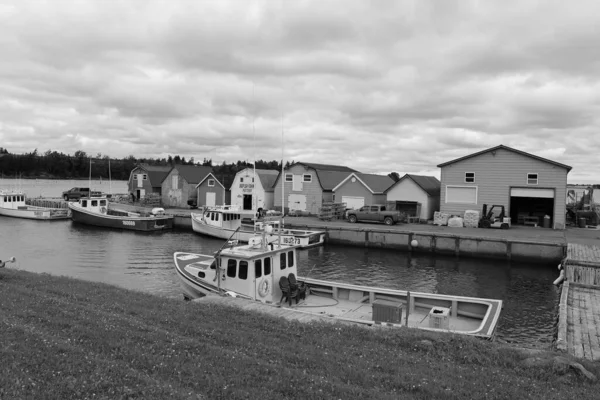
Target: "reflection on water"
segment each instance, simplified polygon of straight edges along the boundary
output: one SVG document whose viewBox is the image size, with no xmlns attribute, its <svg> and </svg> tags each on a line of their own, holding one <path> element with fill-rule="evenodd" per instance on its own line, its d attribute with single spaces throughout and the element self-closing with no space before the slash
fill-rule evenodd
<svg viewBox="0 0 600 400">
<path fill-rule="evenodd" d="M 299 252 L 298 263 L 299 275 L 358 284 L 424 292 L 503 299 L 504 307 L 497 333 L 498 340 L 517 343 L 523 346 L 548 348 L 551 344 L 559 292 L 552 284 L 557 275 L 554 267 L 490 260 L 460 259 L 445 256 L 413 255 L 397 251 L 329 245 Z M 175 251 L 186 251 L 211 254 L 223 244 L 221 240 L 208 238 L 186 231 L 143 233 L 96 228 L 67 221 L 30 221 L 0 216 L 0 259 L 16 256 L 18 268 L 35 272 L 43 272 L 114 284 L 129 289 L 144 291 L 167 297 L 181 298 L 172 258 Z"/>
</svg>

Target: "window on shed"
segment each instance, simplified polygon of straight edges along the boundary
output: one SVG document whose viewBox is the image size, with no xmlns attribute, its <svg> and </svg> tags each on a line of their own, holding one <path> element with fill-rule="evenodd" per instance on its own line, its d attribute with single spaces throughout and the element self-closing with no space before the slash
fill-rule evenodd
<svg viewBox="0 0 600 400">
<path fill-rule="evenodd" d="M 227 269 L 227 277 L 231 277 L 232 278 L 236 276 L 237 263 L 236 260 L 232 259 L 230 259 L 228 260 Z"/>
<path fill-rule="evenodd" d="M 239 279 L 244 280 L 246 280 L 248 276 L 248 262 L 246 261 L 240 261 L 239 266 L 239 270 L 238 275 Z"/>
<path fill-rule="evenodd" d="M 143 174 L 142 180 L 143 178 L 143 180 L 147 180 L 147 174 Z"/>
<path fill-rule="evenodd" d="M 293 182 L 293 174 L 286 174 L 285 177 L 285 182 Z"/>
<path fill-rule="evenodd" d="M 282 270 L 286 268 L 286 254 L 284 253 L 280 253 L 280 269 Z"/>
<path fill-rule="evenodd" d="M 214 187 L 215 185 L 215 180 L 213 179 L 209 179 L 208 182 L 208 186 L 210 187 Z"/>
<path fill-rule="evenodd" d="M 260 260 L 255 260 L 255 277 L 258 278 L 262 277 L 262 260 L 258 259 Z"/>
<path fill-rule="evenodd" d="M 303 182 L 312 182 L 312 175 L 310 174 L 303 174 Z"/>
<path fill-rule="evenodd" d="M 465 175 L 465 183 L 475 183 L 475 173 L 473 172 L 466 172 Z"/>
<path fill-rule="evenodd" d="M 294 265 L 294 253 L 293 251 L 289 251 L 288 254 L 288 265 L 289 267 L 293 267 Z"/>
<path fill-rule="evenodd" d="M 538 174 L 536 173 L 528 173 L 527 176 L 527 184 L 537 185 L 538 183 Z"/>
<path fill-rule="evenodd" d="M 244 182 L 244 178 L 242 176 L 240 179 L 240 183 L 243 183 Z"/>
</svg>

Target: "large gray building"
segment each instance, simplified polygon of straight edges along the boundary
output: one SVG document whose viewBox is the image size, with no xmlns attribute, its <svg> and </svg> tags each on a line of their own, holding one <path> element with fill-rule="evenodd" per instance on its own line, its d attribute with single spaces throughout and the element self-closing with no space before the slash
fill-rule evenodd
<svg viewBox="0 0 600 400">
<path fill-rule="evenodd" d="M 463 215 L 466 210 L 482 210 L 483 204 L 492 205 L 504 205 L 513 224 L 528 224 L 542 226 L 546 215 L 550 216 L 550 227 L 561 229 L 565 228 L 567 174 L 571 170 L 570 166 L 559 163 L 502 145 L 472 154 L 438 165 L 441 170 L 441 188 L 440 211 L 448 214 Z"/>
</svg>

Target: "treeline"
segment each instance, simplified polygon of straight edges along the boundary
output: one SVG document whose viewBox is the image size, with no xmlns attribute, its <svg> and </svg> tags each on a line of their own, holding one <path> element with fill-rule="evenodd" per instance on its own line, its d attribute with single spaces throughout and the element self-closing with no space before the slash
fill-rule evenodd
<svg viewBox="0 0 600 400">
<path fill-rule="evenodd" d="M 90 172 L 93 179 L 104 178 L 102 179 L 128 180 L 130 173 L 138 163 L 167 166 L 178 165 L 194 165 L 211 166 L 218 179 L 222 181 L 224 185 L 231 184 L 237 172 L 242 169 L 254 166 L 251 162 L 240 161 L 229 164 L 213 165 L 212 160 L 204 158 L 201 162 L 196 162 L 193 157 L 188 160 L 178 155 L 158 159 L 150 158 L 137 158 L 132 155 L 122 159 L 114 158 L 100 154 L 92 155 L 80 150 L 76 151 L 74 155 L 49 150 L 39 155 L 37 149 L 30 153 L 20 154 L 12 154 L 0 146 L 0 176 L 4 178 L 19 178 L 26 179 L 30 178 L 49 179 L 86 179 L 90 177 Z M 269 161 L 257 160 L 256 169 L 281 169 L 281 161 Z M 287 161 L 286 166 L 292 164 Z"/>
<path fill-rule="evenodd" d="M 30 153 L 20 154 L 12 154 L 0 146 L 0 176 L 4 178 L 15 178 L 64 179 L 82 179 L 87 178 L 100 179 L 128 180 L 130 173 L 138 163 L 167 166 L 180 165 L 192 165 L 211 166 L 216 177 L 228 188 L 232 183 L 237 172 L 245 168 L 251 167 L 255 164 L 244 161 L 239 161 L 228 164 L 224 162 L 220 165 L 213 165 L 212 159 L 204 159 L 200 162 L 195 161 L 193 157 L 188 160 L 178 155 L 158 159 L 150 158 L 137 158 L 132 155 L 121 159 L 111 158 L 99 153 L 94 156 L 80 150 L 71 155 L 49 150 L 39 155 L 37 149 Z M 281 170 L 281 161 L 272 161 L 256 160 L 255 165 L 257 169 L 264 169 Z M 395 172 L 387 174 L 397 182 L 399 175 Z M 286 168 L 295 162 L 289 160 L 286 164 Z"/>
</svg>

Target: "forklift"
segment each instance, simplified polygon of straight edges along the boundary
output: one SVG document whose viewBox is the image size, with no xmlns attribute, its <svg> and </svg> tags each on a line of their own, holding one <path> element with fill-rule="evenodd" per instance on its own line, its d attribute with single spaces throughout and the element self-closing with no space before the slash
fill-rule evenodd
<svg viewBox="0 0 600 400">
<path fill-rule="evenodd" d="M 492 205 L 488 212 L 487 208 L 487 204 L 483 204 L 482 216 L 478 224 L 480 228 L 494 228 L 509 229 L 511 225 L 510 217 L 506 217 L 505 211 L 505 207 L 502 205 Z"/>
</svg>

